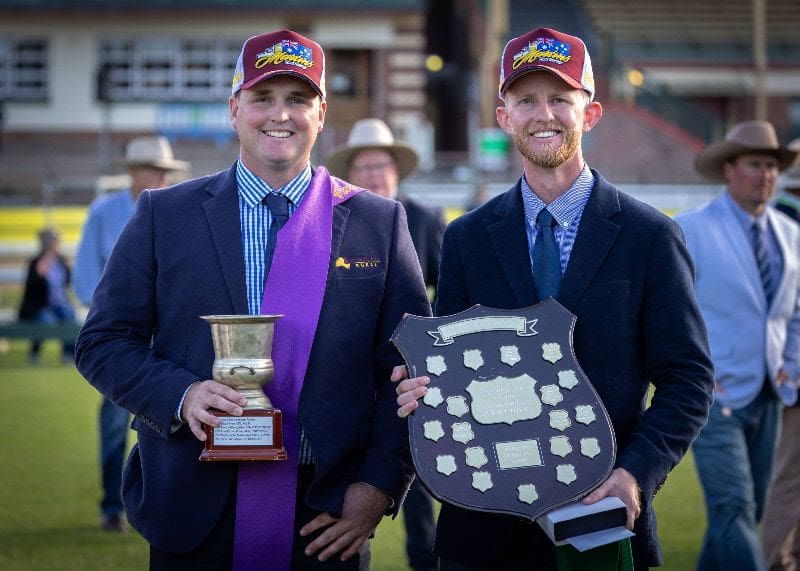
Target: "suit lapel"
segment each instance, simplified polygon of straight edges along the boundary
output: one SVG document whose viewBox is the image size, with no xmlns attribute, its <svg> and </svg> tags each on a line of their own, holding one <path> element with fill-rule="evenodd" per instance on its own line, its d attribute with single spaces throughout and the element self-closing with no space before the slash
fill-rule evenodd
<svg viewBox="0 0 800 571">
<path fill-rule="evenodd" d="M 340 203 L 333 208 L 332 232 L 331 243 L 331 249 L 328 278 L 327 280 L 326 289 L 331 286 L 331 281 L 337 273 L 333 270 L 335 267 L 335 261 L 340 255 L 341 247 L 347 222 L 350 214 L 350 210 L 346 203 Z"/>
<path fill-rule="evenodd" d="M 570 309 L 574 308 L 596 273 L 615 241 L 619 232 L 619 226 L 608 219 L 620 211 L 618 191 L 608 183 L 597 173 L 593 171 L 596 178 L 596 183 L 582 214 L 579 227 L 558 297 L 560 303 Z"/>
<path fill-rule="evenodd" d="M 220 177 L 215 177 L 206 189 L 210 196 L 203 202 L 203 207 L 215 247 L 216 253 L 226 285 L 228 295 L 234 314 L 248 314 L 247 294 L 245 280 L 244 254 L 243 253 L 237 189 L 234 164 L 232 168 Z"/>
<path fill-rule="evenodd" d="M 766 298 L 753 251 L 753 247 L 742 227 L 731 206 L 721 197 L 717 198 L 711 210 L 712 215 L 719 220 L 722 228 L 728 238 L 727 242 L 733 251 L 735 256 L 741 267 L 741 274 L 748 284 L 761 304 L 766 308 Z"/>
<path fill-rule="evenodd" d="M 494 211 L 499 220 L 487 228 L 491 241 L 506 277 L 514 293 L 515 299 L 519 307 L 526 307 L 535 303 L 536 299 L 534 288 L 524 212 L 524 208 L 521 195 L 520 184 L 508 191 L 500 201 Z"/>
<path fill-rule="evenodd" d="M 772 229 L 778 245 L 779 252 L 782 258 L 782 265 L 783 269 L 779 283 L 775 290 L 773 301 L 770 310 L 772 311 L 779 305 L 778 300 L 782 298 L 787 287 L 790 273 L 789 267 L 792 262 L 789 258 L 789 253 L 793 251 L 794 247 L 789 241 L 780 224 L 775 211 L 768 207 L 767 212 L 768 221 L 769 225 Z"/>
</svg>

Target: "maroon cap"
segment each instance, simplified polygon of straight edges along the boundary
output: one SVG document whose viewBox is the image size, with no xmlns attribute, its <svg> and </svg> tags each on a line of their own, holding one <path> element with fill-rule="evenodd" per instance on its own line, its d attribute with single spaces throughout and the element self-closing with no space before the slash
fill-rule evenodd
<svg viewBox="0 0 800 571">
<path fill-rule="evenodd" d="M 593 100 L 595 88 L 590 56 L 583 41 L 577 37 L 547 28 L 539 28 L 528 33 L 510 40 L 506 45 L 502 55 L 500 71 L 499 94 L 501 98 L 512 82 L 523 74 L 538 70 L 544 70 L 552 72 L 574 88 L 585 90 Z"/>
<path fill-rule="evenodd" d="M 308 81 L 321 98 L 325 99 L 324 53 L 320 45 L 313 41 L 290 30 L 285 29 L 279 31 L 251 37 L 244 44 L 237 61 L 232 83 L 232 96 L 242 89 L 248 89 L 269 78 L 279 75 L 292 75 Z"/>
</svg>

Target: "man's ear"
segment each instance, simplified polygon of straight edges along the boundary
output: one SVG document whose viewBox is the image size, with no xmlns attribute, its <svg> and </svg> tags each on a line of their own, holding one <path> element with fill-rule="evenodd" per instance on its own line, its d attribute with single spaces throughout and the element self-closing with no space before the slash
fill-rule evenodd
<svg viewBox="0 0 800 571">
<path fill-rule="evenodd" d="M 511 134 L 509 125 L 509 121 L 508 112 L 504 105 L 496 107 L 496 119 L 499 126 L 507 133 Z"/>
<path fill-rule="evenodd" d="M 327 107 L 327 102 L 323 99 L 320 103 L 319 114 L 319 119 L 318 134 L 321 133 L 324 127 L 324 121 L 326 113 Z"/>
<path fill-rule="evenodd" d="M 589 132 L 599 121 L 603 113 L 603 109 L 600 103 L 596 101 L 590 101 L 586 106 L 584 112 L 583 132 Z"/>
<path fill-rule="evenodd" d="M 238 98 L 232 95 L 229 99 L 229 111 L 231 124 L 235 131 L 237 128 L 237 120 L 236 116 L 238 111 Z"/>
</svg>

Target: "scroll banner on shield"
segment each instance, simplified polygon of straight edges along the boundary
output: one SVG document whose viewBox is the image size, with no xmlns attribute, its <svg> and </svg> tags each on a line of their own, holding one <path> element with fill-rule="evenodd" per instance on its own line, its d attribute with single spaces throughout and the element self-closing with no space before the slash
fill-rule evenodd
<svg viewBox="0 0 800 571">
<path fill-rule="evenodd" d="M 467 509 L 515 515 L 534 521 L 585 496 L 607 478 L 614 466 L 616 447 L 614 433 L 607 411 L 573 354 L 572 335 L 577 318 L 555 300 L 550 299 L 533 307 L 505 310 L 476 305 L 459 314 L 436 318 L 405 316 L 391 338 L 405 360 L 411 377 L 427 375 L 431 381 L 419 407 L 409 418 L 410 443 L 417 474 L 437 499 Z M 610 506 L 618 522 L 620 515 L 624 526 L 624 506 Z M 539 521 L 547 533 L 546 518 Z"/>
</svg>

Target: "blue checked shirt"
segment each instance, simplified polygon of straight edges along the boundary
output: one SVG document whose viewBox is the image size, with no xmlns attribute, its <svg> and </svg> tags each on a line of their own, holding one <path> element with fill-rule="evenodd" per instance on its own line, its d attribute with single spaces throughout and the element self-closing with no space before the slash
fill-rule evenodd
<svg viewBox="0 0 800 571">
<path fill-rule="evenodd" d="M 293 214 L 303 197 L 312 177 L 312 171 L 310 165 L 284 186 L 274 189 L 244 166 L 241 161 L 238 161 L 236 174 L 239 200 L 240 223 L 245 266 L 245 275 L 249 314 L 257 316 L 260 312 L 264 283 L 264 262 L 268 235 L 272 220 L 271 211 L 261 202 L 268 193 L 285 195 L 289 201 L 288 207 L 289 217 Z"/>
<path fill-rule="evenodd" d="M 563 277 L 566 270 L 579 226 L 581 216 L 592 190 L 595 180 L 593 175 L 586 164 L 579 176 L 566 193 L 547 205 L 534 193 L 523 173 L 521 184 L 521 190 L 525 213 L 527 237 L 531 262 L 533 268 L 533 250 L 537 234 L 540 229 L 536 222 L 539 212 L 546 207 L 558 224 L 554 229 L 554 235 L 559 247 L 561 271 Z"/>
</svg>

